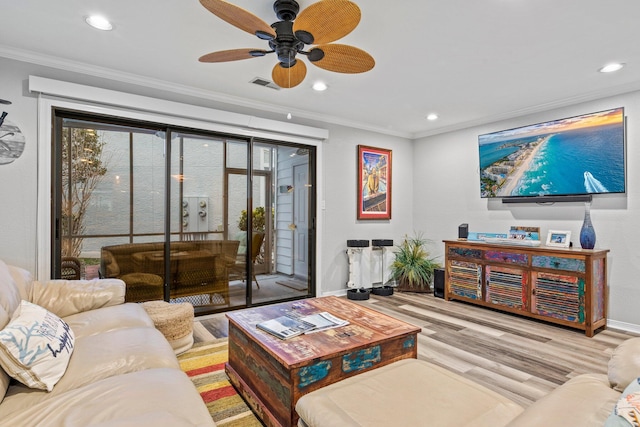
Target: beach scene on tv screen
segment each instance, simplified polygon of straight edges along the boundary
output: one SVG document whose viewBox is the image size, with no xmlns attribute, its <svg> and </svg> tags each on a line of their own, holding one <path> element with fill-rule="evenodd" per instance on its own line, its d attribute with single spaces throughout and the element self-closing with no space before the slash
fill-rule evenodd
<svg viewBox="0 0 640 427">
<path fill-rule="evenodd" d="M 621 193 L 625 192 L 624 125 L 624 108 L 618 108 L 483 135 L 479 135 L 480 181 L 482 198 L 501 197 L 565 195 L 608 193 Z"/>
</svg>

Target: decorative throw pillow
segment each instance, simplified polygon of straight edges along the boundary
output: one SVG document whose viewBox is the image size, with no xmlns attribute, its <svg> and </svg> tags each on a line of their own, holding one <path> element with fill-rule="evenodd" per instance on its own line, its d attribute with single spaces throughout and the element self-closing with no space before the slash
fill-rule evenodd
<svg viewBox="0 0 640 427">
<path fill-rule="evenodd" d="M 23 300 L 7 326 L 0 333 L 0 366 L 11 376 L 28 387 L 50 391 L 63 375 L 67 368 L 74 346 L 74 335 L 68 324 L 54 314 L 39 306 Z"/>
<path fill-rule="evenodd" d="M 605 423 L 605 427 L 635 427 L 639 425 L 640 419 L 640 377 L 630 383 L 623 392 L 614 409 L 610 416 L 607 419 Z"/>
</svg>

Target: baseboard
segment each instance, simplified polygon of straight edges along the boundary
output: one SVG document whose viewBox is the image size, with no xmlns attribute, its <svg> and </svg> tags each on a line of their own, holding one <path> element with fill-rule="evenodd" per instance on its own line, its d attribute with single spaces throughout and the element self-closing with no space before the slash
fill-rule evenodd
<svg viewBox="0 0 640 427">
<path fill-rule="evenodd" d="M 640 334 L 640 325 L 617 321 L 608 319 L 607 322 L 607 327 L 633 333 Z"/>
<path fill-rule="evenodd" d="M 338 296 L 338 297 L 342 296 L 346 296 L 347 294 L 348 289 L 339 289 L 341 290 L 327 292 L 323 292 L 322 295 L 323 296 Z"/>
</svg>

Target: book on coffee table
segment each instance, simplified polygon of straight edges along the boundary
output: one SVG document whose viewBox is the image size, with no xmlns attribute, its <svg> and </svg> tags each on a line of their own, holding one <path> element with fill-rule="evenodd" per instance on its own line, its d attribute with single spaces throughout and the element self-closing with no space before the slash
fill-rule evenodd
<svg viewBox="0 0 640 427">
<path fill-rule="evenodd" d="M 287 316 L 281 316 L 276 318 L 261 322 L 256 325 L 256 327 L 274 335 L 279 338 L 286 339 L 294 337 L 304 333 L 316 327 L 315 324 L 303 321 L 303 320 Z"/>
</svg>

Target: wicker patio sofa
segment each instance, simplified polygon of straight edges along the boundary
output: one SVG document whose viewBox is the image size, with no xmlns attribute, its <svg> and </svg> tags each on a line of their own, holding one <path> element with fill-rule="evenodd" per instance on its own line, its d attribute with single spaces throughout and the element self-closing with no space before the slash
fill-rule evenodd
<svg viewBox="0 0 640 427">
<path fill-rule="evenodd" d="M 169 280 L 170 297 L 175 298 L 206 294 L 210 296 L 210 303 L 228 304 L 229 278 L 229 268 L 235 264 L 239 244 L 238 240 L 171 241 L 170 248 L 170 260 L 171 269 Z M 150 242 L 102 246 L 100 272 L 102 278 L 118 278 L 124 281 L 126 285 L 125 301 L 130 302 L 137 302 L 163 299 L 165 278 L 165 244 L 161 242 Z"/>
</svg>

